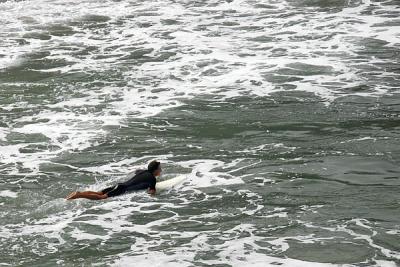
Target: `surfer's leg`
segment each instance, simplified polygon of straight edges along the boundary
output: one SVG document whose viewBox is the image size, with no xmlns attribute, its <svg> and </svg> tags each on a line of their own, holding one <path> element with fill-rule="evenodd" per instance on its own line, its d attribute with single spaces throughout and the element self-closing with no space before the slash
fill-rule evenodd
<svg viewBox="0 0 400 267">
<path fill-rule="evenodd" d="M 120 185 L 116 185 L 116 186 L 109 187 L 99 192 L 92 191 L 88 191 L 80 192 L 79 191 L 71 193 L 72 194 L 68 195 L 66 199 L 69 200 L 80 198 L 84 198 L 94 200 L 98 200 L 120 195 L 126 192 L 125 187 Z"/>
<path fill-rule="evenodd" d="M 108 188 L 104 190 L 102 190 L 102 194 L 103 193 L 109 197 L 113 197 L 118 196 L 125 193 L 127 191 L 125 186 L 119 184 L 111 188 Z"/>
<path fill-rule="evenodd" d="M 71 193 L 65 198 L 68 199 L 72 199 L 77 198 L 75 197 L 79 194 L 77 193 L 82 193 L 78 191 L 76 191 Z M 84 192 L 89 192 L 93 194 L 103 194 L 103 192 L 102 192 L 86 191 Z"/>
<path fill-rule="evenodd" d="M 103 192 L 85 191 L 83 192 L 74 192 L 67 196 L 67 200 L 70 200 L 79 198 L 83 198 L 93 200 L 97 200 L 104 199 L 108 197 L 107 194 L 103 194 Z"/>
</svg>

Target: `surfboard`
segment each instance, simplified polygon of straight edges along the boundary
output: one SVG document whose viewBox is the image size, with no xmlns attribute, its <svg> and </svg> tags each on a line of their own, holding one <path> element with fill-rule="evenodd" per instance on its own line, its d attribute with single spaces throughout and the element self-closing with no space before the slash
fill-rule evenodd
<svg viewBox="0 0 400 267">
<path fill-rule="evenodd" d="M 185 180 L 187 176 L 185 175 L 180 175 L 178 176 L 167 180 L 161 181 L 156 183 L 156 192 L 163 191 L 174 188 L 175 187 L 180 184 Z"/>
</svg>

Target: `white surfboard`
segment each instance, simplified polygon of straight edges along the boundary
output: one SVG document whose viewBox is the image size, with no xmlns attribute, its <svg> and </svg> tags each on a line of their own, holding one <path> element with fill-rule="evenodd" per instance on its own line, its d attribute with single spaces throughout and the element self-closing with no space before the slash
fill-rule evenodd
<svg viewBox="0 0 400 267">
<path fill-rule="evenodd" d="M 185 180 L 187 176 L 185 175 L 180 175 L 178 176 L 167 180 L 161 181 L 156 183 L 156 192 L 164 191 L 172 188 L 180 184 Z"/>
</svg>

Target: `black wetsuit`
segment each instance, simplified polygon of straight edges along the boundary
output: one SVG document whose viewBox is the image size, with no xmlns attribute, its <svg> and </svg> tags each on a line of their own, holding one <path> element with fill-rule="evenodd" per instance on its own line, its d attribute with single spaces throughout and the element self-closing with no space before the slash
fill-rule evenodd
<svg viewBox="0 0 400 267">
<path fill-rule="evenodd" d="M 138 170 L 134 176 L 127 181 L 122 183 L 117 184 L 116 186 L 108 187 L 101 191 L 103 194 L 107 194 L 109 198 L 110 197 L 117 196 L 125 193 L 130 191 L 143 190 L 148 189 L 155 190 L 156 180 L 155 176 L 152 173 L 147 170 Z"/>
</svg>

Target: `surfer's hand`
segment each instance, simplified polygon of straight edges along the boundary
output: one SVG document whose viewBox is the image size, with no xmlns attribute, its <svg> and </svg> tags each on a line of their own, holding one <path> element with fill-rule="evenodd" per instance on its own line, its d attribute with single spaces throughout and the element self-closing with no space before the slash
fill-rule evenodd
<svg viewBox="0 0 400 267">
<path fill-rule="evenodd" d="M 155 189 L 149 189 L 148 192 L 149 194 L 154 195 L 155 195 L 156 191 Z"/>
</svg>

